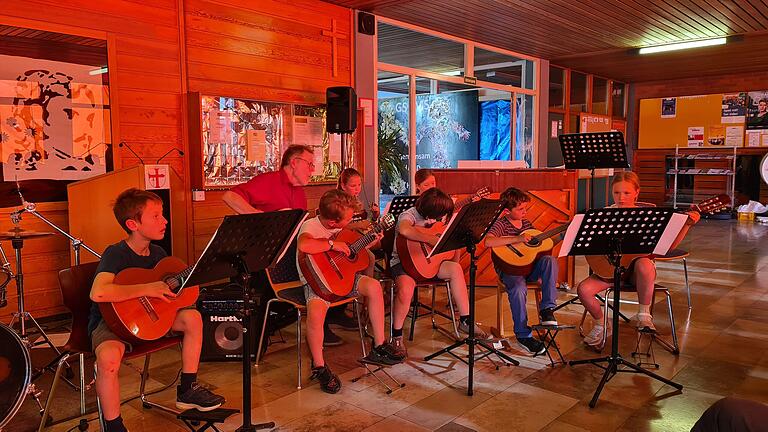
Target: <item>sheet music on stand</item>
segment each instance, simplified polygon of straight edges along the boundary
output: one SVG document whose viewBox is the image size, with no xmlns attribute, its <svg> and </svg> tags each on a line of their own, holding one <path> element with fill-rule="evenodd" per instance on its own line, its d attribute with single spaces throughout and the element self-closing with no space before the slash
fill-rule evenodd
<svg viewBox="0 0 768 432">
<path fill-rule="evenodd" d="M 565 168 L 570 169 L 622 168 L 629 168 L 625 142 L 623 134 L 617 131 L 606 132 L 563 134 L 558 136 L 560 142 Z"/>
<path fill-rule="evenodd" d="M 574 217 L 567 230 L 558 257 L 564 257 L 570 255 L 606 255 L 612 248 L 611 241 L 621 239 L 621 254 L 635 254 L 652 253 L 658 255 L 666 254 L 688 219 L 688 215 L 676 213 L 671 208 L 649 207 L 637 207 L 633 208 L 609 208 L 588 210 L 585 214 L 579 214 Z"/>
<path fill-rule="evenodd" d="M 388 203 L 383 214 L 387 214 L 391 213 L 397 221 L 397 219 L 401 213 L 414 206 L 419 197 L 418 195 L 412 195 L 408 196 L 402 195 L 400 196 L 395 196 L 392 201 Z"/>
<path fill-rule="evenodd" d="M 504 202 L 500 200 L 481 199 L 481 200 L 464 206 L 459 212 L 453 214 L 438 242 L 432 249 L 426 257 L 430 259 L 433 255 L 466 247 L 468 240 L 475 244 L 479 243 L 481 239 L 485 236 L 504 209 Z M 459 221 L 464 221 L 460 225 Z"/>
<path fill-rule="evenodd" d="M 233 254 L 255 250 L 259 250 L 262 257 L 275 257 L 269 262 L 257 261 L 258 257 L 253 254 L 245 254 L 244 259 L 249 268 L 254 271 L 269 267 L 273 267 L 279 262 L 289 249 L 299 230 L 301 225 L 308 215 L 307 211 L 298 209 L 284 211 L 226 216 L 214 234 L 196 263 L 189 277 L 185 279 L 182 287 L 198 285 L 213 280 L 229 278 L 233 274 L 232 259 Z M 286 235 L 278 238 L 275 233 L 286 232 Z M 283 228 L 287 225 L 293 227 L 289 232 Z M 253 226 L 258 226 L 261 230 L 253 231 Z"/>
</svg>

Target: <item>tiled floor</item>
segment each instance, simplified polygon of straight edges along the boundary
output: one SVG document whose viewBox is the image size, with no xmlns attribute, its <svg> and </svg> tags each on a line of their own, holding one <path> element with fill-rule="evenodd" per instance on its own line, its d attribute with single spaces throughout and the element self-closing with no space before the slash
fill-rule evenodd
<svg viewBox="0 0 768 432">
<path fill-rule="evenodd" d="M 337 395 L 322 394 L 316 383 L 309 383 L 309 355 L 305 344 L 304 389 L 296 391 L 295 335 L 290 327 L 284 333 L 289 344 L 272 346 L 263 364 L 253 369 L 253 403 L 251 409 L 254 422 L 274 421 L 280 430 L 303 431 L 495 431 L 636 431 L 687 431 L 708 406 L 723 396 L 732 395 L 768 402 L 768 286 L 768 227 L 720 221 L 701 221 L 682 246 L 692 252 L 689 262 L 693 309 L 688 311 L 681 262 L 660 263 L 658 281 L 672 290 L 681 354 L 676 357 L 658 346 L 654 348 L 660 374 L 684 385 L 682 393 L 642 375 L 620 374 L 608 383 L 595 410 L 587 406 L 603 370 L 590 365 L 549 367 L 546 358 L 526 356 L 516 349 L 509 352 L 522 363 L 518 366 L 501 365 L 499 371 L 487 360 L 479 362 L 475 371 L 474 396 L 466 396 L 467 365 L 446 355 L 425 363 L 423 356 L 451 342 L 430 327 L 428 317 L 418 320 L 415 340 L 408 345 L 410 361 L 389 370 L 407 386 L 389 396 L 371 376 L 354 382 L 350 380 L 363 372 L 354 362 L 360 350 L 356 332 L 339 332 L 347 342 L 344 346 L 328 349 L 326 356 L 334 371 L 342 375 L 344 389 Z M 229 407 L 241 408 L 241 371 L 238 363 L 206 363 L 201 366 L 200 379 L 227 397 Z M 140 402 L 132 401 L 124 405 L 123 414 L 129 430 L 166 431 L 186 430 L 180 422 L 156 410 L 142 410 Z M 568 359 L 588 358 L 597 355 L 585 348 L 575 329 L 562 332 L 557 339 Z M 179 367 L 174 352 L 153 359 L 155 386 L 173 379 Z M 478 289 L 477 311 L 480 322 L 495 323 L 495 288 Z M 636 334 L 630 325 L 621 324 L 620 352 L 627 358 L 635 346 Z M 566 308 L 557 315 L 558 321 L 577 325 L 583 309 L 577 305 Z M 654 312 L 660 332 L 669 335 L 669 324 L 660 296 Z M 221 429 L 233 430 L 242 423 L 241 415 L 232 417 Z M 122 372 L 127 381 L 136 382 L 134 370 L 124 367 Z M 122 387 L 125 397 L 135 395 L 136 387 L 127 384 Z M 64 432 L 77 423 L 69 422 L 50 429 Z M 158 395 L 160 400 L 172 401 L 173 390 Z M 636 306 L 628 305 L 623 308 L 628 315 L 634 315 Z M 586 275 L 586 267 L 579 261 L 577 275 Z M 533 302 L 529 298 L 530 316 L 535 316 Z"/>
</svg>

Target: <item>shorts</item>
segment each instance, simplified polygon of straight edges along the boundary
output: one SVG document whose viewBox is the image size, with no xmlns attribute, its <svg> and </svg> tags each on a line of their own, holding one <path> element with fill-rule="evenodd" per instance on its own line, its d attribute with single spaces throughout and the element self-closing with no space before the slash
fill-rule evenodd
<svg viewBox="0 0 768 432">
<path fill-rule="evenodd" d="M 393 279 L 397 279 L 399 276 L 403 276 L 404 275 L 409 276 L 405 270 L 404 269 L 401 263 L 398 262 L 398 263 L 394 265 L 390 268 L 390 272 Z"/>
<path fill-rule="evenodd" d="M 332 302 L 328 301 L 317 295 L 309 285 L 307 284 L 303 285 L 304 291 L 305 299 L 307 306 L 311 300 L 318 300 L 324 302 L 328 307 Z M 360 279 L 365 275 L 358 273 L 355 276 L 354 284 L 351 292 L 346 296 L 340 299 L 341 300 L 350 298 L 354 298 L 359 296 L 358 287 Z"/>
</svg>

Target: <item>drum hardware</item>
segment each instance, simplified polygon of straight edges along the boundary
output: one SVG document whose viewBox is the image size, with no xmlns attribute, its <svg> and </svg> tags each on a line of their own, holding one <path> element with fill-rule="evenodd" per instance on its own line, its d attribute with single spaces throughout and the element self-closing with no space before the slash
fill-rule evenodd
<svg viewBox="0 0 768 432">
<path fill-rule="evenodd" d="M 31 381 L 31 361 L 28 346 L 12 329 L 0 323 L 0 399 L 4 402 L 0 407 L 0 430 L 9 423 L 13 416 L 19 411 L 25 398 L 29 396 L 33 398 L 38 406 L 40 415 L 44 414 L 44 409 L 40 399 L 42 393 Z M 45 419 L 45 424 L 51 421 L 50 417 Z"/>
<path fill-rule="evenodd" d="M 15 211 L 10 214 L 11 220 L 16 227 L 13 232 L 26 232 L 30 238 L 40 237 L 30 232 L 22 231 L 18 229 L 19 222 L 21 223 L 24 213 L 28 213 L 36 217 L 45 223 L 58 233 L 64 236 L 70 240 L 74 255 L 74 265 L 80 265 L 80 249 L 81 247 L 95 256 L 100 259 L 101 255 L 96 252 L 80 239 L 74 237 L 38 212 L 35 203 L 29 202 L 25 200 L 21 191 L 21 187 L 17 179 L 16 183 L 18 195 L 22 204 L 22 208 Z M 34 323 L 47 343 L 53 348 L 57 355 L 52 362 L 45 366 L 42 370 L 46 370 L 53 371 L 62 355 L 61 351 L 54 346 L 31 315 L 27 312 L 23 310 L 23 276 L 19 275 L 15 277 L 19 291 L 19 317 L 28 316 Z M 74 376 L 71 366 L 67 362 L 65 373 L 65 382 L 75 390 L 79 390 L 79 386 L 70 381 Z M 4 263 L 2 268 L 7 269 L 13 280 L 14 276 L 10 269 L 10 265 L 3 251 L 2 258 Z M 17 252 L 17 272 L 21 274 L 20 248 Z M 26 337 L 24 318 L 20 322 L 22 329 L 22 338 Z M 34 380 L 39 377 L 41 373 L 36 373 L 33 377 Z M 52 235 L 55 233 L 45 233 L 45 235 Z M 21 286 L 17 283 L 21 279 Z M 0 240 L 4 238 L 0 234 Z M 13 320 L 10 327 L 13 327 Z M 15 319 L 17 314 L 13 314 Z"/>
</svg>

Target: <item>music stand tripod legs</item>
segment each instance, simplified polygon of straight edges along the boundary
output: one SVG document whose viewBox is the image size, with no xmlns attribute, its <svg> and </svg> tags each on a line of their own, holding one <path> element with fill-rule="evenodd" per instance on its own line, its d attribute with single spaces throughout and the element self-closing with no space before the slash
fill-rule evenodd
<svg viewBox="0 0 768 432">
<path fill-rule="evenodd" d="M 470 256 L 468 293 L 469 307 L 469 334 L 467 338 L 461 340 L 425 357 L 424 360 L 428 361 L 438 356 L 445 354 L 449 354 L 469 365 L 468 376 L 468 382 L 467 395 L 473 395 L 473 385 L 474 365 L 475 361 L 489 356 L 493 354 L 513 365 L 518 366 L 519 362 L 506 354 L 489 345 L 484 341 L 477 340 L 475 336 L 475 294 L 476 260 L 475 254 L 476 248 L 475 243 L 469 242 L 467 245 L 467 251 Z M 468 359 L 464 360 L 461 356 L 457 355 L 452 351 L 466 344 L 468 347 Z M 476 344 L 482 347 L 487 351 L 475 357 L 475 348 Z"/>
<path fill-rule="evenodd" d="M 23 238 L 18 237 L 11 239 L 12 246 L 15 252 L 16 266 L 15 282 L 16 282 L 18 294 L 18 312 L 14 312 L 8 327 L 12 328 L 18 318 L 20 329 L 20 336 L 30 348 L 34 345 L 29 340 L 29 335 L 27 331 L 27 320 L 31 322 L 45 341 L 55 352 L 57 356 L 61 356 L 61 351 L 56 347 L 31 313 L 25 310 L 24 287 L 22 261 Z"/>
<path fill-rule="evenodd" d="M 624 269 L 620 264 L 621 260 L 621 255 L 613 254 L 610 259 L 614 265 L 614 297 L 613 302 L 615 309 L 612 318 L 613 329 L 611 355 L 597 358 L 569 361 L 570 366 L 585 364 L 593 364 L 604 369 L 605 371 L 589 403 L 590 408 L 594 408 L 605 385 L 609 380 L 619 372 L 640 373 L 644 374 L 673 387 L 678 390 L 682 390 L 682 385 L 643 368 L 635 364 L 624 359 L 618 352 L 619 316 L 621 283 L 621 279 Z M 620 369 L 619 366 L 625 366 L 630 369 Z M 607 363 L 605 366 L 601 365 L 603 362 Z"/>
</svg>

